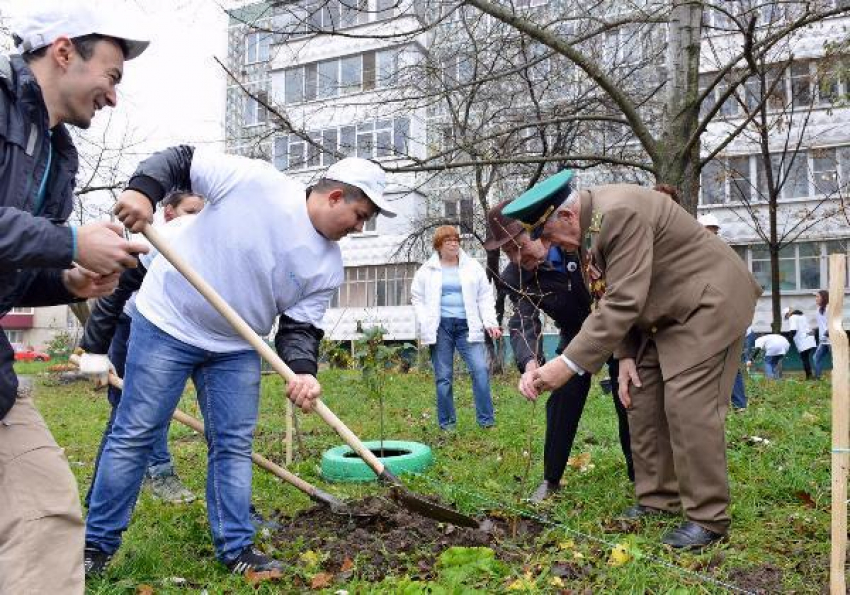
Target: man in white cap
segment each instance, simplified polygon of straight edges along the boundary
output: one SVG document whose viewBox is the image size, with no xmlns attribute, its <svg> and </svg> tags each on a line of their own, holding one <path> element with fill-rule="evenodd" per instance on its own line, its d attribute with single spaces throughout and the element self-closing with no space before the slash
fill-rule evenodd
<svg viewBox="0 0 850 595">
<path fill-rule="evenodd" d="M 307 411 L 322 391 L 316 376 L 321 319 L 344 275 L 338 241 L 349 233 L 361 231 L 365 222 L 378 213 L 395 216 L 383 195 L 386 175 L 377 164 L 352 157 L 333 164 L 316 184 L 309 188 L 275 169 L 270 163 L 181 145 L 161 152 L 142 162 L 116 204 L 115 213 L 130 230 L 139 231 L 150 218 L 155 204 L 172 188 L 183 188 L 206 196 L 208 205 L 173 243 L 174 249 L 234 308 L 254 331 L 263 336 L 270 334 L 276 316 L 280 317 L 274 346 L 298 378 L 287 385 L 288 398 Z M 194 379 L 208 443 L 207 510 L 217 558 L 234 573 L 261 572 L 279 575 L 282 565 L 254 548 L 255 529 L 250 520 L 252 436 L 259 412 L 260 356 L 200 294 L 163 258 L 155 259 L 138 294 L 126 364 L 123 397 L 99 465 L 109 472 L 97 474 L 91 496 L 86 533 L 86 568 L 90 574 L 101 573 L 120 544 L 122 533 L 127 527 L 145 471 L 147 458 L 158 431 L 168 423 L 189 377 Z"/>
<path fill-rule="evenodd" d="M 699 216 L 697 220 L 701 224 L 709 231 L 716 235 L 719 235 L 720 227 L 719 221 L 715 215 L 709 213 Z"/>
<path fill-rule="evenodd" d="M 78 155 L 65 124 L 87 129 L 97 110 L 116 106 L 116 86 L 122 79 L 124 62 L 139 55 L 148 44 L 141 35 L 131 34 L 104 11 L 92 11 L 86 3 L 60 2 L 27 2 L 26 13 L 13 20 L 10 27 L 20 55 L 0 56 L 0 256 L 0 318 L 14 307 L 54 305 L 109 294 L 117 283 L 117 272 L 136 265 L 135 253 L 147 251 L 144 245 L 122 239 L 120 226 L 102 222 L 74 227 L 65 224 L 72 210 Z M 13 350 L 4 333 L 0 331 L 0 593 L 82 593 L 84 589 L 83 554 L 83 524 L 76 483 L 64 455 L 36 410 L 28 388 L 19 384 L 13 368 Z"/>
</svg>

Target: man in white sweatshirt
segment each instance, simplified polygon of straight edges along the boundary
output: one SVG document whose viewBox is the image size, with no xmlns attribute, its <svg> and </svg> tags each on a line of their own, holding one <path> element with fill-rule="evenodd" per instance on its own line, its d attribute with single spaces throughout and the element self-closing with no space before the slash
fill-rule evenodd
<svg viewBox="0 0 850 595">
<path fill-rule="evenodd" d="M 385 177 L 379 165 L 351 157 L 332 165 L 315 185 L 308 188 L 264 162 L 181 145 L 158 153 L 141 163 L 115 208 L 116 215 L 131 231 L 141 231 L 157 203 L 170 188 L 183 188 L 205 195 L 209 204 L 172 244 L 185 259 L 260 336 L 270 334 L 276 316 L 281 316 L 274 346 L 298 377 L 287 385 L 287 396 L 305 411 L 322 392 L 316 377 L 318 345 L 323 333 L 318 327 L 331 298 L 344 277 L 338 239 L 362 229 L 364 223 L 378 213 L 395 216 L 383 196 Z M 206 497 L 208 514 L 217 558 L 235 573 L 258 572 L 280 573 L 281 564 L 253 548 L 255 530 L 250 520 L 252 438 L 258 415 L 260 376 L 260 356 L 165 258 L 154 260 L 138 295 L 128 353 L 123 397 L 100 461 L 103 469 L 94 482 L 86 530 L 86 573 L 101 573 L 118 547 L 133 510 L 145 470 L 145 462 L 157 432 L 168 423 L 190 376 L 195 383 L 209 447 Z"/>
</svg>

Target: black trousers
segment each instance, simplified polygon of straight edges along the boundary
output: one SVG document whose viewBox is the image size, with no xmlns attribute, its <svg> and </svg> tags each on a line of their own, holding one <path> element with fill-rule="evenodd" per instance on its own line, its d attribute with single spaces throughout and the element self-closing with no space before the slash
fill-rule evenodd
<svg viewBox="0 0 850 595">
<path fill-rule="evenodd" d="M 562 478 L 574 441 L 578 426 L 590 388 L 592 378 L 590 374 L 575 376 L 564 386 L 552 392 L 546 404 L 546 416 L 547 420 L 544 449 L 544 479 L 551 483 L 557 484 Z M 634 470 L 631 453 L 627 413 L 619 400 L 617 383 L 618 367 L 617 360 L 612 359 L 607 363 L 612 382 L 612 393 L 618 421 L 619 439 L 626 463 L 629 480 L 634 482 Z"/>
<path fill-rule="evenodd" d="M 800 357 L 804 370 L 805 374 L 805 378 L 808 380 L 813 378 L 811 363 L 811 357 L 815 350 L 815 348 L 811 348 L 798 353 Z"/>
</svg>

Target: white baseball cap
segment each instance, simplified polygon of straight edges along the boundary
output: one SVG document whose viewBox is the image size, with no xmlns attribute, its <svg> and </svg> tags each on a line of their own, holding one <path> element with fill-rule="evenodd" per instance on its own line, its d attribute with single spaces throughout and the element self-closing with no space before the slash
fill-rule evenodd
<svg viewBox="0 0 850 595">
<path fill-rule="evenodd" d="M 116 38 L 125 41 L 127 52 L 124 60 L 130 60 L 140 55 L 150 45 L 146 35 L 139 29 L 136 15 L 126 14 L 119 16 L 112 6 L 102 3 L 85 2 L 74 0 L 41 0 L 32 3 L 12 20 L 10 31 L 21 40 L 16 46 L 20 53 L 28 53 L 50 45 L 58 38 L 62 36 L 74 38 L 92 34 L 97 34 Z"/>
<path fill-rule="evenodd" d="M 712 213 L 708 213 L 698 217 L 697 221 L 705 227 L 715 227 L 720 228 L 720 224 L 718 219 Z"/>
<path fill-rule="evenodd" d="M 386 178 L 385 173 L 379 165 L 365 159 L 353 157 L 349 157 L 341 160 L 331 165 L 322 178 L 349 184 L 362 190 L 376 206 L 384 216 L 391 218 L 396 216 L 396 212 L 391 207 L 384 197 L 384 192 L 386 185 Z"/>
</svg>

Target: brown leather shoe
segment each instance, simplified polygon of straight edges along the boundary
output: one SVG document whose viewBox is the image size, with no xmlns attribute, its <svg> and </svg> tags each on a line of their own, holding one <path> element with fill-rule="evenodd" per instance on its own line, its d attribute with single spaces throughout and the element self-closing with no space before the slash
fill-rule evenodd
<svg viewBox="0 0 850 595">
<path fill-rule="evenodd" d="M 662 543 L 677 549 L 702 549 L 719 541 L 725 538 L 725 534 L 717 533 L 707 529 L 691 521 L 685 521 L 682 525 L 666 533 L 662 539 Z"/>
<path fill-rule="evenodd" d="M 537 504 L 541 503 L 552 496 L 561 489 L 558 484 L 553 484 L 546 480 L 544 480 L 533 493 L 529 498 L 529 502 Z"/>
</svg>

